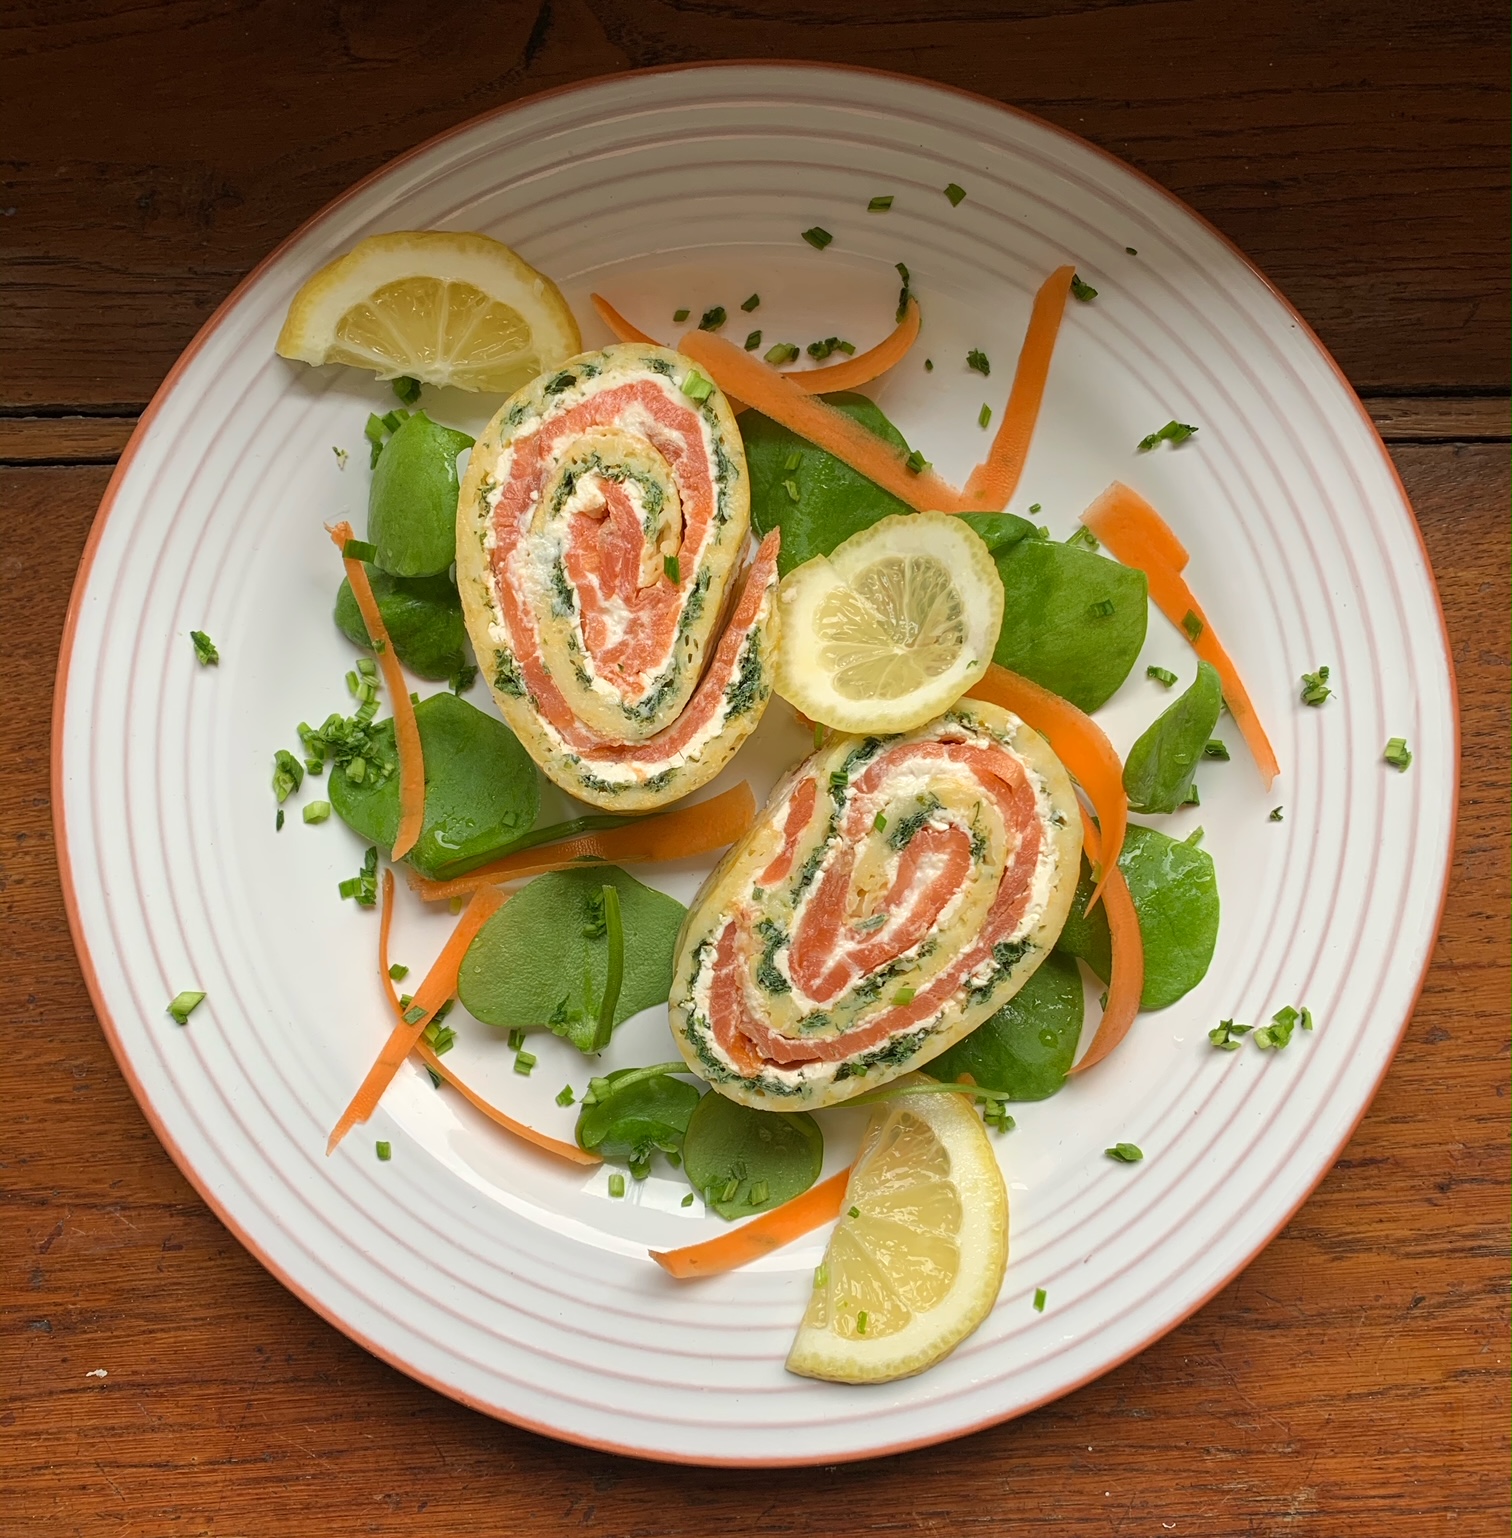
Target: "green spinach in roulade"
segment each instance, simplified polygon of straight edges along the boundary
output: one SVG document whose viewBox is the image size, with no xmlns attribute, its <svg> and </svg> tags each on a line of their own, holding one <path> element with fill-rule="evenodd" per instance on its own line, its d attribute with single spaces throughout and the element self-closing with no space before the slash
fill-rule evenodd
<svg viewBox="0 0 1512 1538">
<path fill-rule="evenodd" d="M 800 1110 L 837 1103 L 927 1063 L 997 1011 L 1039 966 L 1060 933 L 1078 881 L 1081 817 L 1070 779 L 1044 739 L 1006 710 L 964 699 L 943 716 L 907 734 L 883 737 L 836 736 L 784 779 L 750 832 L 721 862 L 691 907 L 679 940 L 670 1005 L 672 1031 L 689 1066 L 731 1099 L 775 1110 Z"/>
<path fill-rule="evenodd" d="M 771 691 L 778 537 L 769 535 L 742 574 L 749 524 L 749 486 L 741 439 L 733 414 L 719 389 L 678 353 L 652 345 L 624 344 L 577 356 L 517 393 L 497 414 L 473 450 L 458 509 L 458 582 L 472 643 L 506 721 L 550 779 L 583 800 L 614 810 L 646 810 L 682 797 L 715 775 L 760 719 Z"/>
</svg>

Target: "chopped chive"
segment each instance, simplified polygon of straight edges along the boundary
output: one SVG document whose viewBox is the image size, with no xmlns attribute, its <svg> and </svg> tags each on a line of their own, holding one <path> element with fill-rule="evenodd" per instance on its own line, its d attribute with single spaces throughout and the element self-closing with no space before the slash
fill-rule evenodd
<svg viewBox="0 0 1512 1538">
<path fill-rule="evenodd" d="M 211 638 L 203 631 L 193 630 L 189 634 L 197 659 L 202 666 L 213 666 L 219 663 L 219 653 Z"/>
<path fill-rule="evenodd" d="M 701 402 L 709 398 L 713 389 L 712 382 L 694 370 L 689 372 L 681 387 L 682 393 L 692 401 Z"/>
<path fill-rule="evenodd" d="M 796 344 L 783 342 L 776 344 L 763 355 L 766 362 L 778 367 L 791 363 L 799 357 L 801 349 Z"/>
<path fill-rule="evenodd" d="M 1175 445 L 1188 439 L 1199 430 L 1196 426 L 1179 422 L 1173 419 L 1156 431 L 1141 439 L 1137 447 L 1137 452 L 1148 452 L 1164 441 Z"/>
<path fill-rule="evenodd" d="M 1201 637 L 1205 628 L 1203 621 L 1194 611 L 1188 610 L 1183 617 L 1181 624 L 1182 628 L 1191 640 L 1195 641 Z"/>
<path fill-rule="evenodd" d="M 1225 742 L 1220 739 L 1210 739 L 1205 745 L 1203 751 L 1203 757 L 1211 760 L 1230 761 L 1230 753 Z"/>
<path fill-rule="evenodd" d="M 748 1195 L 748 1204 L 752 1206 L 760 1206 L 768 1200 L 770 1193 L 769 1183 L 764 1180 L 758 1180 L 751 1185 Z"/>
<path fill-rule="evenodd" d="M 754 351 L 761 345 L 763 332 L 758 329 L 749 332 L 744 344 L 744 351 Z"/>
<path fill-rule="evenodd" d="M 1382 759 L 1396 768 L 1401 772 L 1405 772 L 1412 762 L 1413 754 L 1408 750 L 1405 738 L 1395 737 L 1388 740 Z"/>
<path fill-rule="evenodd" d="M 1199 787 L 1194 779 L 1181 805 L 1186 806 L 1201 806 Z"/>
<path fill-rule="evenodd" d="M 402 981 L 409 973 L 410 967 L 399 963 L 393 963 L 388 970 L 388 977 L 394 981 Z"/>
<path fill-rule="evenodd" d="M 337 446 L 332 446 L 332 451 L 338 463 L 339 469 L 345 470 L 349 457 L 348 451 L 344 448 Z"/>
<path fill-rule="evenodd" d="M 799 488 L 793 479 L 789 478 L 783 480 L 782 484 L 790 501 L 794 503 L 799 502 L 800 498 Z"/>
<path fill-rule="evenodd" d="M 965 198 L 967 194 L 964 189 L 952 181 L 944 190 L 944 194 L 949 200 L 953 206 L 958 206 Z"/>
<path fill-rule="evenodd" d="M 1136 1145 L 1126 1142 L 1120 1142 L 1115 1145 L 1104 1150 L 1106 1156 L 1120 1162 L 1133 1163 L 1141 1161 L 1144 1156 L 1142 1150 Z"/>
<path fill-rule="evenodd" d="M 539 1060 L 535 1055 L 526 1051 L 521 1051 L 516 1054 L 513 1064 L 514 1072 L 528 1077 Z"/>
<path fill-rule="evenodd" d="M 848 1217 L 851 1219 L 857 1219 L 860 1215 L 860 1209 L 853 1205 L 848 1210 Z"/>
<path fill-rule="evenodd" d="M 1245 1024 L 1238 1023 L 1233 1019 L 1225 1019 L 1216 1027 L 1209 1030 L 1208 1037 L 1213 1046 L 1226 1051 L 1238 1051 L 1242 1043 L 1242 1037 L 1252 1031 L 1253 1027 Z"/>
<path fill-rule="evenodd" d="M 892 1000 L 893 1005 L 900 1007 L 905 1006 L 912 1002 L 916 995 L 916 989 L 906 986 L 897 990 L 894 994 Z"/>
<path fill-rule="evenodd" d="M 345 676 L 345 681 L 349 692 L 355 696 L 358 692 L 361 685 L 361 681 L 358 674 L 355 670 L 349 670 Z"/>
<path fill-rule="evenodd" d="M 523 1048 L 526 1035 L 524 1027 L 514 1027 L 509 1030 L 507 1037 L 507 1045 L 510 1050 L 517 1052 Z"/>
<path fill-rule="evenodd" d="M 926 358 L 924 361 L 924 368 L 926 372 L 932 372 L 934 367 L 932 359 Z"/>
<path fill-rule="evenodd" d="M 1034 1293 L 1033 1304 L 1034 1309 L 1038 1312 L 1043 1312 L 1047 1301 L 1047 1291 L 1043 1288 L 1037 1288 Z"/>
<path fill-rule="evenodd" d="M 752 312 L 758 308 L 761 302 L 759 293 L 753 293 L 739 306 L 742 311 L 748 313 Z"/>
<path fill-rule="evenodd" d="M 1269 813 L 1268 820 L 1277 823 L 1284 821 L 1283 811 L 1283 807 L 1277 806 Z"/>
<path fill-rule="evenodd" d="M 608 1179 L 608 1195 L 614 1199 L 620 1199 L 624 1197 L 626 1188 L 624 1175 L 617 1172 L 610 1175 Z"/>
<path fill-rule="evenodd" d="M 822 747 L 824 742 L 826 729 L 822 723 L 815 723 L 813 731 L 814 746 L 816 750 Z"/>
<path fill-rule="evenodd" d="M 1146 670 L 1146 677 L 1157 682 L 1168 688 L 1174 686 L 1178 681 L 1178 675 L 1171 670 L 1155 665 L 1149 665 Z"/>
<path fill-rule="evenodd" d="M 418 1024 L 425 1019 L 428 1012 L 424 1007 L 413 1003 L 404 1013 L 403 1018 L 406 1023 L 412 1025 Z"/>
<path fill-rule="evenodd" d="M 1320 665 L 1315 673 L 1304 673 L 1301 677 L 1301 702 L 1313 707 L 1321 706 L 1333 693 L 1328 684 L 1330 670 L 1327 665 Z"/>
<path fill-rule="evenodd" d="M 709 332 L 714 332 L 718 330 L 726 323 L 727 313 L 723 306 L 714 306 L 704 312 L 699 323 L 698 329 Z"/>
<path fill-rule="evenodd" d="M 866 1333 L 869 1318 L 868 1311 L 864 1310 L 858 1310 L 856 1324 L 858 1334 L 863 1335 Z"/>
<path fill-rule="evenodd" d="M 1028 507 L 1028 512 L 1031 516 L 1037 514 L 1042 511 L 1042 504 L 1037 502 Z"/>
<path fill-rule="evenodd" d="M 1311 1032 L 1314 1028 L 1314 1018 L 1309 1008 L 1300 1006 L 1299 1023 L 1304 1031 Z"/>
<path fill-rule="evenodd" d="M 1065 542 L 1068 547 L 1085 549 L 1089 551 L 1097 551 L 1100 547 L 1100 543 L 1091 530 L 1081 523 L 1067 538 Z"/>
<path fill-rule="evenodd" d="M 818 226 L 814 226 L 802 232 L 802 238 L 814 248 L 821 251 L 831 244 L 834 238 L 831 233 Z"/>
<path fill-rule="evenodd" d="M 433 1088 L 439 1089 L 445 1081 L 442 1075 L 433 1066 L 428 1063 L 423 1063 L 423 1067 L 432 1084 Z"/>
<path fill-rule="evenodd" d="M 967 353 L 967 365 L 969 369 L 979 372 L 985 377 L 990 375 L 990 363 L 986 355 L 982 350 L 974 348 Z"/>
<path fill-rule="evenodd" d="M 370 563 L 375 561 L 378 553 L 376 545 L 368 541 L 351 538 L 345 541 L 342 548 L 343 559 L 352 559 Z"/>
<path fill-rule="evenodd" d="M 1193 848 L 1200 847 L 1205 836 L 1205 829 L 1200 825 L 1191 831 L 1182 842 Z"/>
<path fill-rule="evenodd" d="M 275 823 L 275 832 L 281 832 L 285 822 L 285 814 L 283 808 L 279 807 L 276 812 Z"/>
<path fill-rule="evenodd" d="M 375 1144 L 376 1157 L 381 1162 L 389 1162 L 392 1157 L 392 1147 L 390 1142 L 385 1140 L 378 1140 Z"/>
<path fill-rule="evenodd" d="M 1106 618 L 1111 616 L 1115 611 L 1115 605 L 1111 600 L 1101 599 L 1094 602 L 1088 606 L 1088 613 L 1094 617 Z"/>
<path fill-rule="evenodd" d="M 1126 246 L 1124 249 L 1127 254 L 1137 256 L 1139 251 L 1131 246 Z"/>
<path fill-rule="evenodd" d="M 874 819 L 874 830 L 879 833 L 885 831 L 887 824 L 887 819 L 884 813 L 879 810 Z"/>
<path fill-rule="evenodd" d="M 664 572 L 670 582 L 675 586 L 680 586 L 681 582 L 680 562 L 677 556 L 670 554 L 664 557 L 663 564 Z"/>
<path fill-rule="evenodd" d="M 1086 283 L 1077 275 L 1073 274 L 1070 286 L 1070 291 L 1073 297 L 1082 302 L 1089 302 L 1097 297 L 1098 291 Z"/>
<path fill-rule="evenodd" d="M 180 1025 L 185 1025 L 190 1015 L 202 1003 L 206 996 L 204 991 L 181 991 L 168 1003 L 167 1012 Z"/>
<path fill-rule="evenodd" d="M 738 1177 L 732 1176 L 727 1180 L 720 1194 L 720 1200 L 727 1203 L 733 1201 L 738 1192 L 740 1182 Z"/>
<path fill-rule="evenodd" d="M 305 770 L 302 762 L 285 749 L 278 749 L 274 756 L 274 771 L 271 784 L 277 801 L 280 805 L 288 799 L 289 795 L 298 790 L 304 777 Z"/>
<path fill-rule="evenodd" d="M 686 321 L 689 317 L 691 312 L 688 308 L 679 308 L 674 311 L 673 317 L 674 323 L 681 323 Z"/>
<path fill-rule="evenodd" d="M 691 1206 L 695 1200 L 695 1196 L 693 1192 L 688 1192 L 682 1199 L 680 1205 L 685 1208 Z"/>
<path fill-rule="evenodd" d="M 307 824 L 312 825 L 322 823 L 328 819 L 331 813 L 331 802 L 322 800 L 307 803 L 302 810 L 302 820 Z"/>
<path fill-rule="evenodd" d="M 916 475 L 932 467 L 920 450 L 914 449 L 907 457 L 905 464 L 907 469 Z"/>
<path fill-rule="evenodd" d="M 359 673 L 365 678 L 374 679 L 378 676 L 378 666 L 373 658 L 364 656 L 357 659 L 356 666 Z"/>
<path fill-rule="evenodd" d="M 891 209 L 894 199 L 893 195 L 881 195 L 872 197 L 869 201 L 867 207 L 867 212 L 884 212 Z"/>
<path fill-rule="evenodd" d="M 894 265 L 902 281 L 895 317 L 896 321 L 900 323 L 904 320 L 911 297 L 911 279 L 908 267 L 904 263 L 900 262 Z M 933 367 L 926 359 L 926 368 Z"/>
<path fill-rule="evenodd" d="M 1301 1016 L 1297 1008 L 1287 1005 L 1273 1015 L 1270 1023 L 1254 1032 L 1254 1043 L 1262 1050 L 1282 1050 L 1288 1045 Z"/>
<path fill-rule="evenodd" d="M 575 1094 L 570 1084 L 563 1087 L 554 1098 L 557 1105 L 563 1107 L 567 1107 L 575 1104 Z"/>
<path fill-rule="evenodd" d="M 801 454 L 796 451 L 789 454 L 784 463 L 784 470 L 791 472 L 799 468 L 801 461 Z"/>
<path fill-rule="evenodd" d="M 619 895 L 615 886 L 606 883 L 602 888 L 603 912 L 608 951 L 605 987 L 601 1001 L 591 1051 L 602 1051 L 611 1039 L 614 1023 L 614 1015 L 622 988 L 624 963 L 624 938 Z"/>
<path fill-rule="evenodd" d="M 413 406 L 420 396 L 422 387 L 420 379 L 411 376 L 400 376 L 391 381 L 393 392 L 404 406 Z"/>
<path fill-rule="evenodd" d="M 992 415 L 992 411 L 990 405 L 984 403 L 979 410 L 978 419 L 979 427 L 984 429 L 989 425 Z"/>
</svg>

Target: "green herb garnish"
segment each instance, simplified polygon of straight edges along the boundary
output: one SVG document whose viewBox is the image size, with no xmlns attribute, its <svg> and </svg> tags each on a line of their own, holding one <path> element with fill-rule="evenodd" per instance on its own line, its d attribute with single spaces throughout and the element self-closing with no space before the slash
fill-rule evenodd
<svg viewBox="0 0 1512 1538">
<path fill-rule="evenodd" d="M 964 189 L 952 181 L 944 190 L 944 194 L 949 200 L 953 206 L 958 206 L 965 198 L 967 194 Z"/>
<path fill-rule="evenodd" d="M 219 665 L 219 653 L 211 638 L 203 631 L 194 630 L 189 633 L 197 659 L 202 666 Z"/>
<path fill-rule="evenodd" d="M 906 469 L 915 474 L 920 474 L 931 467 L 930 462 L 926 460 L 920 450 L 915 449 L 909 453 L 905 461 Z"/>
<path fill-rule="evenodd" d="M 1181 622 L 1182 630 L 1194 641 L 1200 638 L 1204 631 L 1205 627 L 1203 622 L 1194 611 L 1188 609 Z"/>
<path fill-rule="evenodd" d="M 902 281 L 895 319 L 901 323 L 905 316 L 911 295 L 911 279 L 909 270 L 905 263 L 900 262 L 895 264 L 896 269 Z M 931 360 L 925 359 L 926 370 L 931 370 L 933 366 Z"/>
<path fill-rule="evenodd" d="M 967 364 L 968 368 L 978 372 L 984 376 L 990 376 L 990 363 L 986 355 L 981 349 L 970 349 L 967 355 Z"/>
<path fill-rule="evenodd" d="M 1327 665 L 1320 665 L 1316 672 L 1301 674 L 1301 702 L 1310 706 L 1321 706 L 1330 696 L 1332 692 L 1328 684 L 1330 670 Z"/>
<path fill-rule="evenodd" d="M 833 242 L 834 237 L 831 233 L 818 226 L 814 226 L 802 232 L 802 238 L 814 248 L 821 251 Z"/>
<path fill-rule="evenodd" d="M 377 863 L 378 859 L 376 846 L 370 846 L 365 854 L 362 868 L 357 876 L 342 881 L 338 888 L 340 897 L 344 899 L 353 898 L 359 906 L 374 907 L 377 901 Z"/>
<path fill-rule="evenodd" d="M 1395 737 L 1389 740 L 1383 752 L 1383 760 L 1404 773 L 1412 762 L 1413 754 L 1408 750 L 1405 738 Z"/>
<path fill-rule="evenodd" d="M 302 810 L 302 820 L 307 824 L 313 825 L 325 822 L 331 814 L 331 802 L 324 800 L 318 800 L 307 803 Z"/>
<path fill-rule="evenodd" d="M 1090 552 L 1094 552 L 1100 548 L 1100 543 L 1091 530 L 1084 525 L 1078 524 L 1077 528 L 1068 536 L 1064 543 L 1069 547 L 1084 549 Z"/>
<path fill-rule="evenodd" d="M 992 415 L 992 410 L 989 404 L 983 403 L 980 408 L 977 420 L 979 427 L 984 429 L 989 425 Z"/>
<path fill-rule="evenodd" d="M 916 996 L 916 989 L 906 986 L 898 989 L 892 997 L 892 1005 L 902 1007 L 911 1003 Z"/>
<path fill-rule="evenodd" d="M 797 344 L 789 343 L 777 343 L 764 354 L 764 360 L 773 366 L 780 367 L 796 360 L 800 355 L 801 351 Z"/>
<path fill-rule="evenodd" d="M 281 805 L 291 794 L 299 789 L 305 773 L 304 765 L 292 754 L 284 749 L 278 749 L 274 756 L 274 770 L 271 783 L 277 802 Z"/>
<path fill-rule="evenodd" d="M 691 311 L 687 308 L 679 308 L 673 312 L 674 323 L 683 323 L 689 318 Z"/>
<path fill-rule="evenodd" d="M 790 501 L 796 504 L 800 501 L 800 494 L 799 489 L 795 481 L 790 478 L 783 480 L 782 484 Z"/>
<path fill-rule="evenodd" d="M 392 1157 L 392 1147 L 390 1142 L 385 1140 L 378 1140 L 375 1144 L 376 1156 L 379 1162 L 389 1162 Z"/>
<path fill-rule="evenodd" d="M 528 1077 L 537 1063 L 538 1059 L 535 1055 L 527 1051 L 521 1050 L 516 1055 L 513 1062 L 513 1068 L 515 1073 Z"/>
<path fill-rule="evenodd" d="M 168 1004 L 167 1011 L 174 1020 L 181 1026 L 186 1024 L 189 1017 L 198 1006 L 202 1003 L 206 996 L 204 991 L 180 991 Z"/>
<path fill-rule="evenodd" d="M 403 405 L 412 406 L 419 400 L 422 387 L 420 380 L 412 376 L 399 376 L 391 381 L 393 392 Z"/>
<path fill-rule="evenodd" d="M 762 331 L 759 329 L 749 332 L 744 344 L 744 350 L 749 352 L 754 351 L 760 346 L 762 339 Z"/>
<path fill-rule="evenodd" d="M 713 383 L 695 370 L 689 372 L 681 387 L 682 393 L 692 401 L 701 402 L 708 399 L 713 389 Z"/>
<path fill-rule="evenodd" d="M 1242 1037 L 1254 1030 L 1251 1026 L 1239 1023 L 1232 1019 L 1225 1019 L 1216 1027 L 1209 1030 L 1208 1038 L 1214 1047 L 1227 1051 L 1238 1051 L 1242 1043 Z"/>
<path fill-rule="evenodd" d="M 339 469 L 345 470 L 349 457 L 348 451 L 344 448 L 337 446 L 332 446 L 332 451 L 337 461 Z"/>
<path fill-rule="evenodd" d="M 621 1199 L 625 1196 L 626 1187 L 625 1178 L 623 1174 L 616 1172 L 608 1177 L 608 1195 L 614 1199 Z"/>
<path fill-rule="evenodd" d="M 1203 758 L 1211 760 L 1230 761 L 1230 753 L 1225 742 L 1220 739 L 1210 739 L 1203 747 Z"/>
<path fill-rule="evenodd" d="M 1256 1046 L 1264 1050 L 1282 1050 L 1289 1044 L 1295 1029 L 1301 1019 L 1301 1012 L 1288 1004 L 1273 1015 L 1269 1024 L 1256 1030 L 1253 1036 Z"/>
<path fill-rule="evenodd" d="M 402 980 L 409 975 L 410 968 L 404 964 L 394 963 L 388 968 L 388 975 L 390 979 L 397 982 Z"/>
<path fill-rule="evenodd" d="M 1137 249 L 1126 245 L 1125 250 L 1127 254 L 1137 256 L 1138 254 Z"/>
<path fill-rule="evenodd" d="M 1070 286 L 1071 296 L 1082 302 L 1089 302 L 1097 297 L 1098 291 L 1080 279 L 1079 275 L 1073 274 Z"/>
<path fill-rule="evenodd" d="M 1274 822 L 1280 823 L 1284 820 L 1282 806 L 1277 806 L 1269 812 L 1268 820 Z"/>
<path fill-rule="evenodd" d="M 1123 1163 L 1135 1163 L 1141 1161 L 1144 1156 L 1142 1150 L 1136 1145 L 1126 1142 L 1120 1142 L 1104 1150 L 1106 1156 Z"/>
<path fill-rule="evenodd" d="M 1036 1288 L 1033 1299 L 1033 1307 L 1038 1312 L 1043 1312 L 1047 1301 L 1047 1291 L 1043 1288 Z"/>
<path fill-rule="evenodd" d="M 1112 616 L 1115 612 L 1115 605 L 1110 599 L 1100 599 L 1088 605 L 1088 614 L 1095 618 L 1106 618 Z"/>
<path fill-rule="evenodd" d="M 760 297 L 758 293 L 753 293 L 743 302 L 740 307 L 742 311 L 748 313 L 752 312 L 758 308 L 760 304 Z"/>
<path fill-rule="evenodd" d="M 704 312 L 699 323 L 698 329 L 709 332 L 714 332 L 718 330 L 726 323 L 727 313 L 723 306 L 714 306 Z"/>
<path fill-rule="evenodd" d="M 1174 686 L 1178 681 L 1178 676 L 1175 672 L 1156 665 L 1149 665 L 1146 670 L 1146 677 L 1157 682 L 1168 688 Z"/>
<path fill-rule="evenodd" d="M 893 195 L 881 195 L 870 198 L 867 207 L 867 212 L 884 212 L 890 210 L 894 201 Z"/>
<path fill-rule="evenodd" d="M 1173 419 L 1156 431 L 1141 439 L 1137 447 L 1138 452 L 1148 452 L 1162 442 L 1169 442 L 1174 445 L 1184 441 L 1199 431 L 1196 426 L 1179 422 Z"/>
<path fill-rule="evenodd" d="M 555 1103 L 561 1107 L 569 1107 L 575 1103 L 575 1094 L 570 1084 L 564 1086 L 555 1097 Z"/>
<path fill-rule="evenodd" d="M 680 562 L 677 556 L 670 554 L 664 557 L 663 564 L 664 572 L 670 582 L 675 586 L 680 586 L 681 582 Z"/>
<path fill-rule="evenodd" d="M 874 830 L 879 833 L 884 832 L 888 824 L 888 820 L 884 813 L 879 810 L 874 819 Z"/>
</svg>

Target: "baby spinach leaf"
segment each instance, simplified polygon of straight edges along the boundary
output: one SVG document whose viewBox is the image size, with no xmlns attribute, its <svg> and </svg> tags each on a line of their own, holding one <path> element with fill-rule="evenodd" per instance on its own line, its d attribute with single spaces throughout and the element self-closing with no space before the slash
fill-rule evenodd
<svg viewBox="0 0 1512 1538">
<path fill-rule="evenodd" d="M 644 885 L 613 865 L 597 865 L 544 875 L 529 883 L 491 918 L 468 949 L 460 971 L 458 992 L 462 1003 L 477 1018 L 492 1025 L 547 1028 L 586 1052 L 591 1050 L 609 971 L 609 940 L 604 919 L 602 888 L 612 884 L 619 898 L 623 943 L 623 973 L 612 1020 L 615 1027 L 637 1012 L 666 1001 L 671 987 L 675 941 L 687 910 L 673 898 Z"/>
<path fill-rule="evenodd" d="M 539 779 L 532 760 L 503 722 L 449 693 L 437 693 L 415 707 L 425 769 L 426 794 L 422 832 L 407 860 L 419 871 L 434 878 L 482 863 L 531 828 L 539 807 Z M 354 781 L 345 770 L 332 767 L 329 796 L 339 817 L 368 841 L 391 848 L 399 825 L 399 776 L 392 773 L 375 786 L 370 775 Z M 372 751 L 393 762 L 395 754 L 392 718 L 374 723 L 368 730 Z"/>
<path fill-rule="evenodd" d="M 1131 894 L 1144 945 L 1145 969 L 1141 1008 L 1161 1009 L 1181 998 L 1204 979 L 1215 950 L 1220 918 L 1220 904 L 1214 864 L 1208 852 L 1145 826 L 1130 823 L 1119 862 Z M 1100 904 L 1089 917 L 1080 916 L 1093 887 L 1086 866 L 1073 903 L 1073 918 L 1063 930 L 1056 949 L 1081 957 L 1106 982 L 1110 972 L 1111 945 L 1106 919 Z"/>
<path fill-rule="evenodd" d="M 475 441 L 468 435 L 433 422 L 422 410 L 402 421 L 383 446 L 373 471 L 369 494 L 368 539 L 377 547 L 376 564 L 394 576 L 417 577 L 447 572 L 455 557 L 455 530 L 459 484 L 457 456 Z"/>
<path fill-rule="evenodd" d="M 1146 575 L 1091 551 L 1038 538 L 1018 540 L 994 555 L 1005 593 L 1004 621 L 993 659 L 1090 712 L 1104 704 L 1127 677 L 1144 643 L 1148 614 Z"/>
<path fill-rule="evenodd" d="M 1050 954 L 1009 1003 L 927 1066 L 928 1074 L 946 1083 L 968 1073 L 981 1088 L 1002 1091 L 1018 1102 L 1048 1098 L 1063 1086 L 1074 1057 L 1083 1024 L 1084 994 L 1079 968 L 1070 956 Z"/>
<path fill-rule="evenodd" d="M 420 677 L 430 679 L 452 679 L 466 664 L 465 631 L 458 591 L 447 575 L 412 578 L 393 577 L 370 563 L 366 569 L 382 618 L 399 660 Z M 366 648 L 372 644 L 348 581 L 344 578 L 337 593 L 334 615 L 336 625 L 355 644 Z"/>
<path fill-rule="evenodd" d="M 712 1092 L 703 1097 L 688 1124 L 682 1151 L 687 1178 L 714 1210 L 727 1219 L 745 1217 L 775 1207 L 803 1193 L 816 1181 L 823 1161 L 823 1136 L 815 1120 L 806 1113 L 778 1113 L 751 1108 Z"/>
<path fill-rule="evenodd" d="M 689 1120 L 700 1100 L 699 1091 L 691 1084 L 662 1072 L 647 1076 L 637 1069 L 618 1070 L 595 1082 L 595 1099 L 582 1107 L 575 1132 L 579 1145 L 609 1160 L 626 1160 L 636 1167 L 648 1164 L 653 1148 L 672 1153 L 680 1152 Z"/>
<path fill-rule="evenodd" d="M 1189 793 L 1195 769 L 1213 732 L 1222 706 L 1222 685 L 1217 671 L 1207 661 L 1200 661 L 1195 682 L 1152 723 L 1134 744 L 1125 763 L 1123 778 L 1131 809 L 1146 813 L 1170 813 L 1180 808 Z"/>
</svg>

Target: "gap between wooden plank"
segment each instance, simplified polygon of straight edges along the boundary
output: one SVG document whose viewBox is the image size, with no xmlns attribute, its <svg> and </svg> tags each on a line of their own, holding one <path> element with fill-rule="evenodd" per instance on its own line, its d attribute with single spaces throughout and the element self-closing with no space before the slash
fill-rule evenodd
<svg viewBox="0 0 1512 1538">
<path fill-rule="evenodd" d="M 0 417 L 0 466 L 78 466 L 112 464 L 119 458 L 137 422 L 136 415 L 109 416 L 36 416 Z M 1369 398 L 1365 403 L 1385 442 L 1502 442 L 1510 439 L 1508 397 L 1394 396 Z"/>
</svg>

